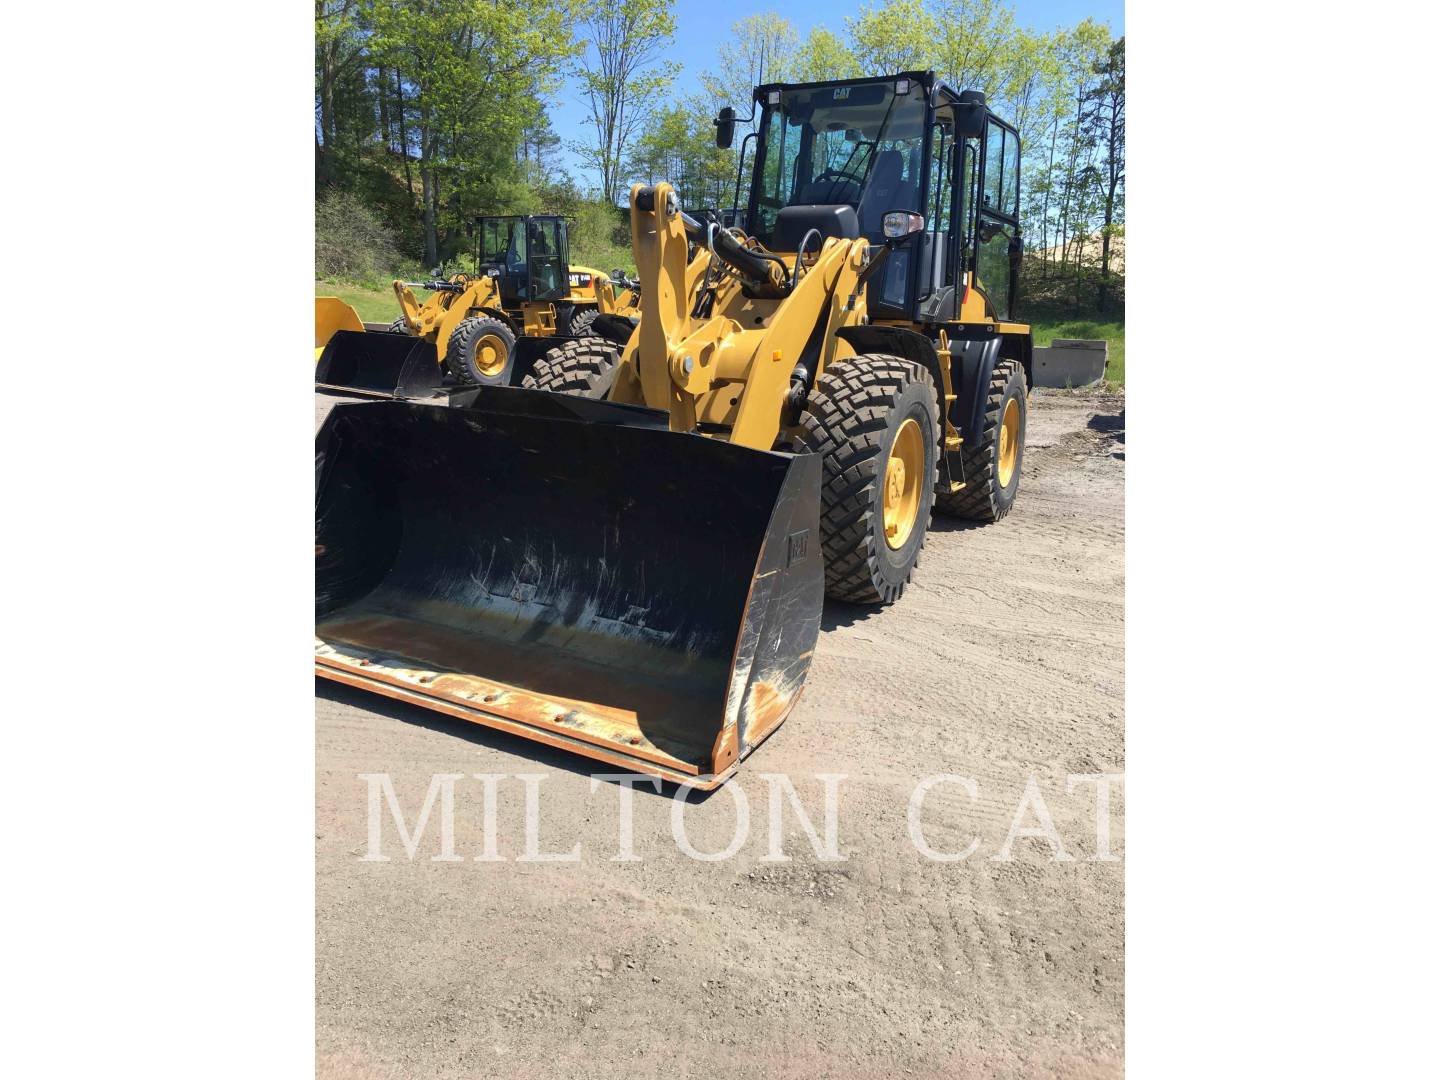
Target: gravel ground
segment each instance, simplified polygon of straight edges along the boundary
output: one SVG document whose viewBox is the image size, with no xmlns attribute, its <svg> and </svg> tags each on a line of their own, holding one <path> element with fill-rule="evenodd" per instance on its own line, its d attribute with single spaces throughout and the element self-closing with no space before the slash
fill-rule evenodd
<svg viewBox="0 0 1440 1080">
<path fill-rule="evenodd" d="M 830 604 L 806 690 L 786 724 L 745 763 L 733 784 L 688 806 L 683 820 L 689 841 L 704 852 L 722 851 L 736 832 L 736 787 L 748 800 L 752 827 L 733 857 L 708 863 L 686 857 L 671 834 L 672 799 L 640 787 L 634 795 L 634 862 L 617 862 L 619 789 L 603 783 L 592 793 L 587 760 L 317 679 L 317 1060 L 321 1077 L 673 1077 L 1114 1076 L 1123 1070 L 1123 861 L 1097 861 L 1097 784 L 1067 777 L 1124 773 L 1124 396 L 1039 390 L 1032 395 L 1021 493 L 1014 512 L 1000 524 L 974 529 L 937 517 L 915 580 L 900 603 L 877 613 Z M 480 780 L 455 784 L 455 846 L 463 861 L 438 863 L 438 810 L 410 861 L 386 812 L 383 862 L 367 861 L 367 773 L 388 773 L 411 826 L 433 774 L 497 773 L 497 861 L 474 861 L 483 846 Z M 761 773 L 787 774 L 817 826 L 823 816 L 823 774 L 846 774 L 837 787 L 838 861 L 820 860 L 787 805 L 782 838 L 787 862 L 766 861 L 769 789 Z M 945 852 L 979 846 L 964 860 L 938 863 L 920 855 L 907 827 L 907 808 L 920 780 L 943 773 L 971 779 L 976 797 L 955 781 L 933 787 L 919 817 L 926 843 Z M 539 850 L 559 853 L 581 843 L 578 862 L 525 862 L 524 773 L 541 775 Z M 1123 784 L 1111 787 L 1109 847 L 1123 856 Z M 1021 830 L 1038 831 L 1047 812 L 1067 860 L 1044 837 L 1005 838 L 1022 808 Z M 333 399 L 317 398 L 317 423 Z"/>
</svg>

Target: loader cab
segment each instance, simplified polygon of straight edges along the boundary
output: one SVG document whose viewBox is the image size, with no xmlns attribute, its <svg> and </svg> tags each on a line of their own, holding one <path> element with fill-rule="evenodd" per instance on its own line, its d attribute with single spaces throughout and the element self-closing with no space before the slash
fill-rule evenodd
<svg viewBox="0 0 1440 1080">
<path fill-rule="evenodd" d="M 477 219 L 477 245 L 476 260 L 482 272 L 497 279 L 502 301 L 508 307 L 529 303 L 541 303 L 564 298 L 569 292 L 568 236 L 565 218 L 553 215 L 484 217 Z"/>
<path fill-rule="evenodd" d="M 898 209 L 922 215 L 925 227 L 891 249 L 886 265 L 868 283 L 867 301 L 871 318 L 933 324 L 955 321 L 967 287 L 981 290 L 995 319 L 1012 318 L 1020 248 L 1018 182 L 1020 146 L 1017 131 L 987 109 L 982 93 L 953 91 L 927 71 L 864 79 L 760 86 L 754 93 L 758 132 L 745 215 L 751 234 L 773 252 L 795 252 L 803 244 L 814 251 L 826 237 L 865 238 L 878 245 L 884 242 L 882 216 Z M 734 119 L 721 117 L 721 140 Z"/>
</svg>

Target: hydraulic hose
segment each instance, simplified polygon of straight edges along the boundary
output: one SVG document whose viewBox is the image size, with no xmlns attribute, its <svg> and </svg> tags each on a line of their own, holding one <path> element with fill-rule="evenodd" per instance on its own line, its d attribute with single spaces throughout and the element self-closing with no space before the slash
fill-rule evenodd
<svg viewBox="0 0 1440 1080">
<path fill-rule="evenodd" d="M 453 282 L 436 280 L 427 282 L 403 282 L 404 286 L 408 288 L 419 288 L 431 291 L 439 291 L 459 293 L 464 291 L 464 286 Z"/>
<path fill-rule="evenodd" d="M 681 210 L 680 215 L 690 238 L 710 248 L 718 258 L 737 271 L 750 286 L 758 289 L 775 288 L 787 293 L 791 283 L 789 271 L 782 259 L 768 252 L 747 247 L 726 229 L 718 225 L 701 223 Z M 778 280 L 772 266 L 780 269 Z"/>
<path fill-rule="evenodd" d="M 760 293 L 782 296 L 788 293 L 792 284 L 788 268 L 783 260 L 771 253 L 746 247 L 725 229 L 717 225 L 712 227 L 695 219 L 679 208 L 678 199 L 672 204 L 672 211 L 679 214 L 691 242 L 705 245 L 722 261 L 739 273 L 748 287 Z M 647 186 L 636 194 L 635 207 L 642 211 L 654 211 L 655 189 Z"/>
</svg>

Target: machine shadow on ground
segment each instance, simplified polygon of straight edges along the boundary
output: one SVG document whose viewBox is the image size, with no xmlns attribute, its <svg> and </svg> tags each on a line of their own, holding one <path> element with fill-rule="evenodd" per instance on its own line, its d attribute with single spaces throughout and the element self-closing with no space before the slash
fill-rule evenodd
<svg viewBox="0 0 1440 1080">
<path fill-rule="evenodd" d="M 1097 414 L 1088 421 L 1087 428 L 1110 438 L 1114 447 L 1110 454 L 1119 460 L 1125 460 L 1125 412 L 1123 408 L 1118 414 Z"/>
<path fill-rule="evenodd" d="M 885 609 L 878 607 L 853 604 L 827 598 L 824 603 L 821 626 L 822 632 L 829 632 L 865 621 L 871 617 L 879 614 Z"/>
</svg>

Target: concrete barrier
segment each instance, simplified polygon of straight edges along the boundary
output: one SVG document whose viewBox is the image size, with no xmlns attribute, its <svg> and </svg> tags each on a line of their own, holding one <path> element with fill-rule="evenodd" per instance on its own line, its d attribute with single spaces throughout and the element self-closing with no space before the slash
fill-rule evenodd
<svg viewBox="0 0 1440 1080">
<path fill-rule="evenodd" d="M 1055 339 L 1050 347 L 1036 347 L 1033 351 L 1033 372 L 1035 385 L 1042 387 L 1079 387 L 1094 383 L 1104 378 L 1108 358 L 1108 342 L 1103 340 Z"/>
</svg>

